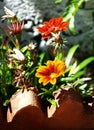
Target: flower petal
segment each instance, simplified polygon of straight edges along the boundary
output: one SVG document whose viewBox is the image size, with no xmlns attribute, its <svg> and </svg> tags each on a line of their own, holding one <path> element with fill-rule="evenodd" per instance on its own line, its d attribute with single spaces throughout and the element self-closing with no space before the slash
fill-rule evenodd
<svg viewBox="0 0 94 130">
<path fill-rule="evenodd" d="M 66 69 L 66 66 L 64 62 L 58 59 L 53 60 L 55 61 L 48 60 L 45 66 L 39 66 L 39 67 L 36 72 L 35 76 L 39 78 L 39 83 L 43 83 L 44 86 L 48 84 L 49 83 L 53 84 L 54 86 L 56 83 L 57 78 L 63 74 Z"/>
<path fill-rule="evenodd" d="M 41 36 L 45 39 L 46 38 L 52 37 L 52 33 L 57 33 L 61 31 L 66 31 L 67 29 L 67 25 L 68 27 L 69 23 L 62 20 L 64 19 L 61 17 L 57 18 L 53 18 L 48 21 L 49 22 L 45 22 L 44 21 L 43 26 L 39 27 L 37 27 L 38 31 L 43 35 Z"/>
</svg>

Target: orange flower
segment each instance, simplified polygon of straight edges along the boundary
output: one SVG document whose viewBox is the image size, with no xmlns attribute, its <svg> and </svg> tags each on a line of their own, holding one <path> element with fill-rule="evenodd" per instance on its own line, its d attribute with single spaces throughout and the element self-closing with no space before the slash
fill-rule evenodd
<svg viewBox="0 0 94 130">
<path fill-rule="evenodd" d="M 58 59 L 53 60 L 55 61 L 48 60 L 46 64 L 46 66 L 39 66 L 39 68 L 38 68 L 36 73 L 36 77 L 40 78 L 39 81 L 39 83 L 42 83 L 42 81 L 44 86 L 48 84 L 49 83 L 53 84 L 54 86 L 56 83 L 56 81 L 57 77 L 58 77 L 62 75 L 63 75 L 64 71 L 66 70 L 66 66 L 64 62 Z"/>
<path fill-rule="evenodd" d="M 13 22 L 12 25 L 13 28 L 11 28 L 11 27 L 7 25 L 7 29 L 8 29 L 10 33 L 14 35 L 19 34 L 21 33 L 24 25 L 24 21 L 16 21 L 18 22 Z"/>
<path fill-rule="evenodd" d="M 61 31 L 66 31 L 67 30 L 66 25 L 67 27 L 69 23 L 68 22 L 64 22 L 62 17 L 58 18 L 53 18 L 48 21 L 49 22 L 45 22 L 42 24 L 45 24 L 41 27 L 38 27 L 38 31 L 43 35 L 41 36 L 45 39 L 46 38 L 52 37 L 52 33 L 57 33 Z"/>
</svg>

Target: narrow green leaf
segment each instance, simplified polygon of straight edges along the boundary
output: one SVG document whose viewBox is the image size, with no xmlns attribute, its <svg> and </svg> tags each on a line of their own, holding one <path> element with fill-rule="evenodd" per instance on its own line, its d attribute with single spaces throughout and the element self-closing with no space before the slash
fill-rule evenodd
<svg viewBox="0 0 94 130">
<path fill-rule="evenodd" d="M 28 48 L 28 46 L 24 46 L 26 47 L 21 48 L 21 52 L 24 53 Z"/>
<path fill-rule="evenodd" d="M 77 66 L 77 61 L 75 61 L 73 65 L 72 65 L 68 75 L 69 77 L 72 73 L 73 75 L 74 70 Z"/>
<path fill-rule="evenodd" d="M 70 49 L 67 55 L 65 62 L 68 67 L 69 65 L 71 60 L 75 52 L 79 46 L 78 44 L 74 46 L 70 48 Z"/>
<path fill-rule="evenodd" d="M 86 86 L 87 88 L 87 84 L 84 84 L 80 86 L 79 89 L 80 90 L 82 91 L 85 90 Z"/>
<path fill-rule="evenodd" d="M 90 57 L 86 59 L 79 64 L 76 68 L 73 73 L 75 74 L 76 73 L 82 69 L 83 69 L 90 63 L 94 61 L 94 57 Z"/>
<path fill-rule="evenodd" d="M 71 32 L 71 33 L 75 35 L 76 33 L 75 29 L 73 28 L 75 28 L 74 25 L 74 16 L 72 16 L 69 23 L 69 28 Z"/>
<path fill-rule="evenodd" d="M 60 52 L 56 54 L 58 55 L 54 58 L 57 58 L 61 60 L 63 59 L 63 54 L 64 53 Z"/>
<path fill-rule="evenodd" d="M 65 10 L 66 10 L 63 14 L 64 19 L 67 21 L 69 21 L 69 28 L 72 34 L 73 34 L 77 33 L 75 32 L 74 23 L 74 18 L 79 8 L 84 1 L 87 1 L 85 0 L 68 0 L 67 5 Z"/>
<path fill-rule="evenodd" d="M 74 74 L 73 78 L 75 79 L 79 78 L 85 74 L 86 72 L 87 71 L 84 70 L 80 71 L 75 74 Z"/>
<path fill-rule="evenodd" d="M 55 3 L 61 3 L 63 1 L 61 0 L 55 0 Z"/>
<path fill-rule="evenodd" d="M 76 80 L 72 77 L 68 77 L 64 78 L 61 78 L 60 81 L 63 82 L 70 82 L 74 80 Z"/>
<path fill-rule="evenodd" d="M 47 99 L 55 108 L 57 106 L 56 101 L 53 99 Z"/>
<path fill-rule="evenodd" d="M 77 87 L 76 86 L 78 85 L 83 83 L 83 82 L 91 80 L 92 79 L 88 77 L 86 78 L 81 78 L 76 80 L 73 84 L 73 86 Z"/>
<path fill-rule="evenodd" d="M 40 58 L 39 65 L 42 65 L 43 60 L 45 56 L 45 52 L 44 52 L 40 54 Z"/>
</svg>

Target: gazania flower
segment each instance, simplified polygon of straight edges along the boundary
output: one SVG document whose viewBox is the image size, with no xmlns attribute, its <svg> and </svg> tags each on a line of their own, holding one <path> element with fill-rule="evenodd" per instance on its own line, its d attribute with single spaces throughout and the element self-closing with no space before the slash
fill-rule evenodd
<svg viewBox="0 0 94 130">
<path fill-rule="evenodd" d="M 50 83 L 54 85 L 56 84 L 56 81 L 59 76 L 63 75 L 65 70 L 66 70 L 66 66 L 64 62 L 58 59 L 53 60 L 55 61 L 48 60 L 46 64 L 46 66 L 39 66 L 38 70 L 37 68 L 36 77 L 40 78 L 39 79 L 39 83 L 42 83 L 42 81 L 44 86 L 48 84 L 49 83 Z"/>
<path fill-rule="evenodd" d="M 41 36 L 45 39 L 46 38 L 52 37 L 52 35 L 62 31 L 66 31 L 67 30 L 66 25 L 67 27 L 69 23 L 68 22 L 64 22 L 62 17 L 58 18 L 53 18 L 48 21 L 49 22 L 45 22 L 42 24 L 45 24 L 41 27 L 38 27 L 38 31 L 43 35 Z"/>
<path fill-rule="evenodd" d="M 20 21 L 20 23 L 18 20 L 17 22 L 14 22 L 12 23 L 12 27 L 11 27 L 7 25 L 7 28 L 11 34 L 16 35 L 21 33 L 24 25 L 24 21 Z"/>
</svg>

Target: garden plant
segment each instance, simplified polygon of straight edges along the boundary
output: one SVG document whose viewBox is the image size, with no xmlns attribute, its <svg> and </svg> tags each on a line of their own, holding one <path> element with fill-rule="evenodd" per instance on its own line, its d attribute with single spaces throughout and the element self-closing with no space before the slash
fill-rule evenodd
<svg viewBox="0 0 94 130">
<path fill-rule="evenodd" d="M 17 17 L 15 13 L 14 13 L 6 7 L 4 7 L 5 15 L 1 18 L 7 22 L 6 29 L 0 27 L 0 28 L 4 34 L 0 36 L 0 98 L 1 103 L 5 109 L 5 113 L 0 115 L 5 115 L 5 117 L 1 116 L 3 121 L 0 125 L 1 129 L 5 128 L 6 129 L 16 129 L 20 130 L 33 129 L 47 129 L 54 129 L 58 130 L 69 129 L 75 130 L 76 129 L 94 129 L 94 85 L 92 82 L 94 79 L 90 76 L 88 76 L 88 65 L 94 62 L 94 56 L 89 57 L 84 60 L 80 62 L 77 59 L 74 55 L 79 48 L 79 44 L 75 45 L 68 50 L 67 55 L 64 48 L 65 48 L 67 40 L 64 35 L 65 32 L 68 31 L 68 27 L 70 28 L 70 21 L 64 17 L 52 18 L 50 20 L 43 22 L 43 25 L 37 27 L 38 32 L 40 33 L 42 37 L 48 44 L 46 47 L 46 51 L 41 51 L 38 46 L 38 45 L 32 42 L 28 43 L 27 45 L 23 45 L 21 39 L 22 34 L 24 25 L 24 21 L 22 21 Z M 74 33 L 73 27 L 71 29 Z M 3 110 L 1 106 L 1 111 Z"/>
</svg>

